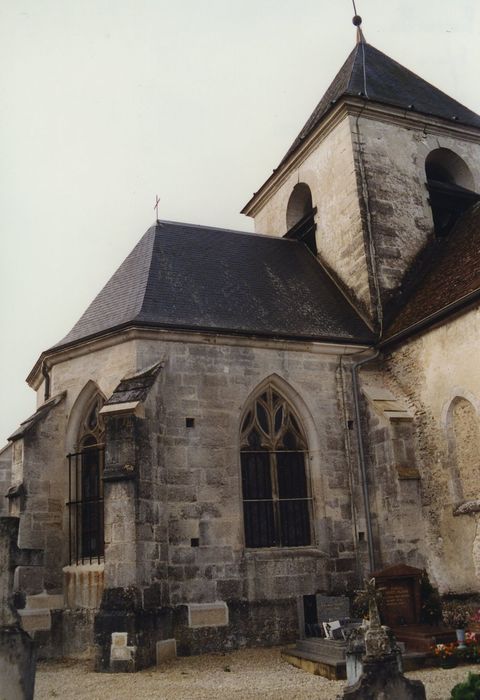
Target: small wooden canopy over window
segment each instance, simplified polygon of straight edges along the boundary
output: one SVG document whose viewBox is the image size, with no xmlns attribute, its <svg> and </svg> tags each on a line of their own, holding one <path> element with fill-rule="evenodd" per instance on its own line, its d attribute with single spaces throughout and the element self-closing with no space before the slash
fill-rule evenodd
<svg viewBox="0 0 480 700">
<path fill-rule="evenodd" d="M 244 416 L 241 433 L 241 458 L 245 537 L 245 545 L 250 548 L 271 547 L 291 547 L 311 545 L 311 497 L 306 465 L 307 443 L 300 425 L 287 401 L 270 387 L 252 401 Z"/>
</svg>

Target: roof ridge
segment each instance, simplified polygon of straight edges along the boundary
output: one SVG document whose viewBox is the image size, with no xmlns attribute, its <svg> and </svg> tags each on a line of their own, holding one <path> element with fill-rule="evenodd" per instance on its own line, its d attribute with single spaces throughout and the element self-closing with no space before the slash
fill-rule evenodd
<svg viewBox="0 0 480 700">
<path fill-rule="evenodd" d="M 152 231 L 148 268 L 145 275 L 145 282 L 143 286 L 143 293 L 141 302 L 137 311 L 133 318 L 134 322 L 141 319 L 143 313 L 148 290 L 152 274 L 155 248 L 155 244 L 157 239 L 157 230 L 159 227 L 160 222 L 158 221 L 150 227 L 144 235 L 148 235 Z"/>
<path fill-rule="evenodd" d="M 229 233 L 251 237 L 257 237 L 269 240 L 288 240 L 295 243 L 299 242 L 292 239 L 286 239 L 282 236 L 274 235 L 263 233 L 243 231 L 221 227 L 182 222 L 167 220 L 160 220 L 156 226 L 158 229 L 158 225 L 167 224 L 170 226 L 174 226 L 198 229 L 203 229 L 209 231 L 215 231 Z"/>
</svg>

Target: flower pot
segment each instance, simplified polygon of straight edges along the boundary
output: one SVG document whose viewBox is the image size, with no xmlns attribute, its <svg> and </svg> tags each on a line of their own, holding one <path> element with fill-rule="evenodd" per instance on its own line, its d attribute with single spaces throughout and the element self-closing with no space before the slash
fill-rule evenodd
<svg viewBox="0 0 480 700">
<path fill-rule="evenodd" d="M 444 658 L 440 659 L 440 667 L 444 669 L 450 669 L 455 668 L 458 664 L 458 659 L 454 656 L 449 656 Z"/>
</svg>

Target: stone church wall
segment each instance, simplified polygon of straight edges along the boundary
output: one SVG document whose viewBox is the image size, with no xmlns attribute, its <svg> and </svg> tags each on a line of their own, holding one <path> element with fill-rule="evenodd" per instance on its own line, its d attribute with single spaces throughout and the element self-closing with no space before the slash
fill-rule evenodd
<svg viewBox="0 0 480 700">
<path fill-rule="evenodd" d="M 414 415 L 408 404 L 402 387 L 384 372 L 380 362 L 362 370 L 360 377 L 362 426 L 366 450 L 367 469 L 375 556 L 375 569 L 381 569 L 393 564 L 404 563 L 422 568 L 425 564 L 424 531 L 421 508 L 421 483 L 419 467 L 420 459 L 416 443 Z"/>
<path fill-rule="evenodd" d="M 389 372 L 402 387 L 415 407 L 416 424 L 421 462 L 423 513 L 426 525 L 426 548 L 429 571 L 442 592 L 465 593 L 478 591 L 480 572 L 480 541 L 478 535 L 480 505 L 478 487 L 480 476 L 480 458 L 478 448 L 478 436 L 480 427 L 480 371 L 476 355 L 472 348 L 477 348 L 479 343 L 480 312 L 479 307 L 450 321 L 448 325 L 438 327 L 406 342 L 401 348 L 393 350 L 387 359 Z M 468 415 L 468 422 L 462 419 L 459 426 L 456 414 L 458 410 Z M 477 484 L 476 492 L 471 489 L 472 480 Z"/>
<path fill-rule="evenodd" d="M 5 497 L 11 485 L 11 470 L 12 454 L 11 456 L 12 449 L 11 445 L 8 445 L 0 451 L 0 517 L 8 515 L 8 502 Z"/>
<path fill-rule="evenodd" d="M 133 640 L 137 623 L 152 608 L 171 610 L 170 627 L 163 623 L 176 637 L 183 654 L 238 645 L 280 643 L 294 639 L 298 633 L 297 598 L 319 592 L 342 593 L 356 589 L 359 578 L 356 555 L 355 509 L 351 495 L 352 466 L 346 456 L 345 423 L 350 407 L 343 408 L 338 356 L 310 348 L 300 351 L 231 343 L 138 341 L 137 363 L 142 369 L 162 360 L 161 373 L 144 405 L 144 417 L 126 416 L 107 420 L 107 448 L 106 471 L 130 463 L 138 473 L 136 482 L 117 475 L 111 484 L 109 475 L 105 493 L 106 541 L 105 593 L 96 635 L 103 650 L 96 664 L 102 669 L 109 665 L 109 637 L 118 621 L 116 611 L 126 597 L 133 596 L 129 623 Z M 309 471 L 314 502 L 313 519 L 315 538 L 310 547 L 246 550 L 244 545 L 240 461 L 240 422 L 248 399 L 269 381 L 289 400 L 305 430 L 309 444 Z M 156 623 L 151 613 L 147 627 L 153 636 Z M 226 616 L 214 623 L 207 622 L 211 616 Z M 194 612 L 201 622 L 192 623 Z"/>
<path fill-rule="evenodd" d="M 333 356 L 247 347 L 175 344 L 154 344 L 141 349 L 145 366 L 165 354 L 163 380 L 159 385 L 163 416 L 161 441 L 163 452 L 169 519 L 169 604 L 202 603 L 228 599 L 271 600 L 311 593 L 317 590 L 344 590 L 351 585 L 355 569 L 350 497 L 336 375 L 339 359 Z M 310 438 L 310 474 L 315 505 L 315 545 L 307 549 L 246 551 L 243 542 L 239 431 L 242 412 L 249 397 L 269 377 L 282 389 L 292 394 L 291 400 Z M 194 419 L 194 428 L 186 428 L 186 418 Z"/>
<path fill-rule="evenodd" d="M 62 569 L 68 562 L 68 520 L 65 505 L 67 489 L 65 453 L 78 448 L 75 442 L 82 410 L 97 388 L 108 398 L 124 377 L 162 362 L 156 381 L 137 412 L 106 415 L 105 493 L 105 565 L 64 568 L 67 607 L 56 628 L 62 631 L 64 652 L 74 654 L 93 643 L 91 624 L 103 593 L 103 600 L 96 624 L 96 639 L 102 650 L 97 666 L 109 665 L 111 634 L 127 632 L 143 649 L 136 666 L 152 664 L 154 641 L 174 634 L 182 654 L 237 645 L 283 643 L 298 635 L 297 603 L 305 595 L 354 592 L 368 568 L 365 521 L 352 402 L 350 358 L 336 354 L 345 349 L 315 345 L 194 337 L 163 339 L 151 335 L 71 358 L 52 367 L 53 392 L 68 391 L 65 399 L 50 415 L 51 422 L 28 437 L 36 456 L 23 461 L 32 480 L 36 469 L 53 478 L 44 482 L 56 498 L 50 500 L 57 521 L 48 524 L 47 555 L 51 570 L 48 587 L 53 594 L 61 584 Z M 246 549 L 244 543 L 240 456 L 240 424 L 247 402 L 270 382 L 288 400 L 305 431 L 309 449 L 308 464 L 313 502 L 313 540 L 310 547 Z M 418 480 L 398 480 L 397 466 L 406 466 L 410 435 L 401 422 L 394 427 L 363 398 L 365 429 L 374 437 L 369 474 L 378 565 L 411 559 L 417 542 Z M 35 535 L 33 508 L 25 512 L 24 532 Z M 70 590 L 72 580 L 78 590 L 83 576 L 96 591 Z M 41 543 L 25 539 L 30 547 Z"/>
<path fill-rule="evenodd" d="M 367 186 L 378 272 L 383 301 L 387 299 L 392 290 L 398 287 L 412 262 L 433 235 L 433 220 L 426 183 L 425 162 L 429 153 L 437 148 L 449 149 L 462 158 L 472 173 L 476 191 L 480 191 L 480 145 L 460 137 L 439 134 L 435 128 L 430 126 L 408 127 L 380 119 L 376 114 L 375 119 L 362 116 L 359 122 L 360 142 L 356 133 L 357 146 L 355 158 L 360 179 L 360 156 L 363 161 Z"/>
<path fill-rule="evenodd" d="M 318 208 L 315 220 L 317 226 L 316 239 L 319 256 L 329 268 L 333 270 L 345 286 L 365 309 L 370 309 L 370 297 L 368 273 L 358 186 L 352 143 L 354 125 L 352 117 L 345 116 L 317 145 L 300 163 L 291 168 L 279 186 L 255 216 L 255 231 L 281 237 L 287 230 L 286 218 L 288 202 L 296 183 L 301 182 L 308 184 L 312 194 L 313 206 Z"/>
</svg>

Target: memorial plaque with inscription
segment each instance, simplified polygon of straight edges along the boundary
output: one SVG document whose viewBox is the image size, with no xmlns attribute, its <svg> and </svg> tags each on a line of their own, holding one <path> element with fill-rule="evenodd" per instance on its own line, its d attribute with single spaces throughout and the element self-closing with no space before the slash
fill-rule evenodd
<svg viewBox="0 0 480 700">
<path fill-rule="evenodd" d="M 421 608 L 420 589 L 420 582 L 422 574 L 422 570 L 402 564 L 386 568 L 373 574 L 377 589 L 382 589 L 382 600 L 380 612 L 383 624 L 394 628 L 403 626 L 419 624 Z"/>
</svg>

